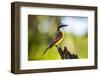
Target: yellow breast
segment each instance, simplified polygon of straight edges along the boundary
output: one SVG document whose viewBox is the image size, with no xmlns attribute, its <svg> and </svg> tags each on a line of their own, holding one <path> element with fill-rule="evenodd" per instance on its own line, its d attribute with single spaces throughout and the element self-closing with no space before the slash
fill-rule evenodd
<svg viewBox="0 0 100 76">
<path fill-rule="evenodd" d="M 64 38 L 64 32 L 62 32 L 62 38 L 58 41 L 54 44 L 56 45 L 59 45 L 62 41 Z"/>
</svg>

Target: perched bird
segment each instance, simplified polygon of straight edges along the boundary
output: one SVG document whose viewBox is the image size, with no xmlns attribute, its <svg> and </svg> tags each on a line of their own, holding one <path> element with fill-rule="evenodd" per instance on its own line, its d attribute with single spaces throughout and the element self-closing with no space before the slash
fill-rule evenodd
<svg viewBox="0 0 100 76">
<path fill-rule="evenodd" d="M 54 46 L 57 46 L 60 42 L 61 44 L 62 39 L 63 41 L 64 36 L 64 32 L 60 30 L 62 27 L 69 26 L 67 25 L 60 24 L 58 27 L 57 32 L 55 36 L 52 40 L 50 44 L 46 50 L 44 51 L 43 56 L 47 51 L 47 50 Z"/>
</svg>

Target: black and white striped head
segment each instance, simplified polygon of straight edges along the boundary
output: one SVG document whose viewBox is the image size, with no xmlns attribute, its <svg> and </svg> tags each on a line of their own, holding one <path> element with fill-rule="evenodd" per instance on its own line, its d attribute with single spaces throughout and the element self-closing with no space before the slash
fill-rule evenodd
<svg viewBox="0 0 100 76">
<path fill-rule="evenodd" d="M 63 27 L 69 26 L 65 24 L 59 24 L 57 31 L 61 31 L 59 30 Z"/>
</svg>

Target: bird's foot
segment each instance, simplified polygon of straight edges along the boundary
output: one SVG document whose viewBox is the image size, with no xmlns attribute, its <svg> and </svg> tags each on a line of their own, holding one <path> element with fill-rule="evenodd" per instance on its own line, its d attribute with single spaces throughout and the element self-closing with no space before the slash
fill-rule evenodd
<svg viewBox="0 0 100 76">
<path fill-rule="evenodd" d="M 55 45 L 58 50 L 60 47 L 61 46 Z"/>
</svg>

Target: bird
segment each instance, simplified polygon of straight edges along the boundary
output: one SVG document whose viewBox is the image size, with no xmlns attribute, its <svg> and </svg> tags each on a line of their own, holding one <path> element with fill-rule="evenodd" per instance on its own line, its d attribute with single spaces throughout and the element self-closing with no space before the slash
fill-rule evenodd
<svg viewBox="0 0 100 76">
<path fill-rule="evenodd" d="M 47 50 L 53 47 L 54 46 L 58 47 L 56 46 L 59 44 L 60 44 L 64 37 L 64 33 L 65 32 L 61 31 L 62 26 L 63 27 L 69 26 L 64 24 L 59 24 L 59 26 L 58 26 L 56 34 L 47 48 L 44 52 L 43 55 L 47 52 Z"/>
</svg>

